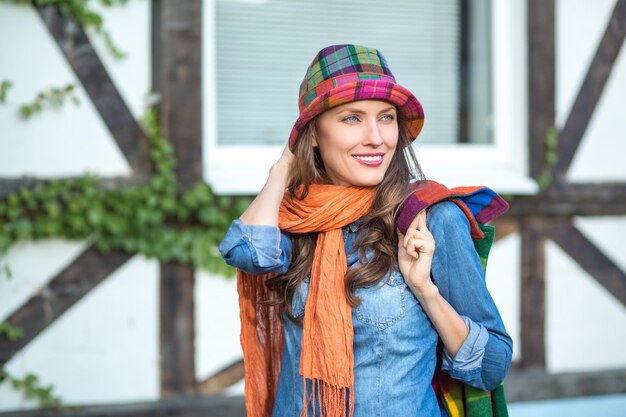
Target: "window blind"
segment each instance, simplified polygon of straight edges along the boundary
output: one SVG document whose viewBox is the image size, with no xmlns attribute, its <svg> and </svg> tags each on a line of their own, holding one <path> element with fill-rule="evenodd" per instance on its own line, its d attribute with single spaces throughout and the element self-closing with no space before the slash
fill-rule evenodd
<svg viewBox="0 0 626 417">
<path fill-rule="evenodd" d="M 412 0 L 385 2 L 367 0 L 343 1 L 320 0 L 314 2 L 290 0 L 215 0 L 215 18 L 218 144 L 227 145 L 272 144 L 285 144 L 298 113 L 297 103 L 299 87 L 307 67 L 319 49 L 331 44 L 352 43 L 378 48 L 384 54 L 398 82 L 412 91 L 425 108 L 425 126 L 420 140 L 431 142 L 456 142 L 458 134 L 460 85 L 460 0 Z"/>
</svg>

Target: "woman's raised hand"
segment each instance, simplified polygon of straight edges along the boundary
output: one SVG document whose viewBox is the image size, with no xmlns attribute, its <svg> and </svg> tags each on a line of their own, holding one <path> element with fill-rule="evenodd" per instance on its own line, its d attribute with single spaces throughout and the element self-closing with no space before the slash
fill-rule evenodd
<svg viewBox="0 0 626 417">
<path fill-rule="evenodd" d="M 241 215 L 240 220 L 245 224 L 278 226 L 278 215 L 279 209 L 285 190 L 287 186 L 290 173 L 290 168 L 294 160 L 294 156 L 287 145 L 277 162 L 272 165 L 266 183 L 260 192 L 243 214 Z"/>
<path fill-rule="evenodd" d="M 287 144 L 284 149 L 278 161 L 274 164 L 270 170 L 270 174 L 273 174 L 273 171 L 278 171 L 285 176 L 285 181 L 289 171 L 294 159 L 294 155 L 289 148 L 289 144 Z"/>
<path fill-rule="evenodd" d="M 405 236 L 398 230 L 398 260 L 399 268 L 408 286 L 418 295 L 432 289 L 434 285 L 431 279 L 430 274 L 432 260 L 435 249 L 435 242 L 433 237 L 427 227 L 426 218 L 426 212 L 422 211 L 415 218 L 410 225 Z"/>
</svg>

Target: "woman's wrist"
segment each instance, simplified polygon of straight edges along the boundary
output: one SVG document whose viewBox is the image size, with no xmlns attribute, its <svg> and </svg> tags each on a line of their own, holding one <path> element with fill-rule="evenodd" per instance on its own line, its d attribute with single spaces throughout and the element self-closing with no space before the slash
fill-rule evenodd
<svg viewBox="0 0 626 417">
<path fill-rule="evenodd" d="M 438 297 L 439 295 L 439 290 L 437 286 L 430 280 L 428 282 L 418 286 L 409 286 L 411 290 L 417 298 L 420 303 L 425 303 Z"/>
</svg>

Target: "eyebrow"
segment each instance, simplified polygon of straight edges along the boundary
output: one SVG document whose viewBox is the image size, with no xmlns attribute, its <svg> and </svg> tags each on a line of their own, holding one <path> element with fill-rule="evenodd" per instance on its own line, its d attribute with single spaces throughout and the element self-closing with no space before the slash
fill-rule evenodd
<svg viewBox="0 0 626 417">
<path fill-rule="evenodd" d="M 345 113 L 345 112 L 361 114 L 367 113 L 366 112 L 357 108 L 346 108 L 337 112 L 337 114 Z M 395 106 L 392 105 L 386 108 L 385 108 L 378 112 L 378 114 L 386 112 L 392 110 L 396 110 Z"/>
</svg>

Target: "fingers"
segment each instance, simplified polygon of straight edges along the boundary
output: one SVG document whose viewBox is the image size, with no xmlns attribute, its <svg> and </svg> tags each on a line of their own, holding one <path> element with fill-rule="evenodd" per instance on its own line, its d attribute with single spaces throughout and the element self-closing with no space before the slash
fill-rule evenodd
<svg viewBox="0 0 626 417">
<path fill-rule="evenodd" d="M 428 230 L 427 225 L 426 216 L 426 210 L 423 210 L 417 214 L 409 226 L 409 229 Z"/>
<path fill-rule="evenodd" d="M 408 229 L 406 235 L 397 230 L 398 235 L 399 245 L 403 247 L 408 255 L 418 260 L 420 254 L 433 254 L 434 252 L 435 244 L 434 239 L 427 227 L 426 212 L 427 211 L 423 210 L 415 216 Z"/>
<path fill-rule="evenodd" d="M 435 245 L 434 239 L 428 230 L 421 230 L 409 228 L 406 235 L 404 235 L 398 231 L 399 246 L 403 248 L 407 254 L 416 259 L 417 259 L 423 254 L 431 255 L 434 253 Z"/>
<path fill-rule="evenodd" d="M 406 248 L 407 254 L 418 260 L 422 255 L 428 255 L 434 253 L 434 242 L 429 239 L 410 239 L 409 243 Z"/>
<path fill-rule="evenodd" d="M 406 249 L 409 239 L 414 238 L 423 239 L 427 239 L 432 238 L 432 236 L 428 230 L 421 230 L 414 228 L 408 228 L 407 233 L 404 237 L 403 241 L 403 245 Z"/>
</svg>

